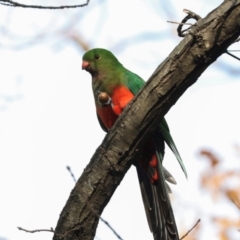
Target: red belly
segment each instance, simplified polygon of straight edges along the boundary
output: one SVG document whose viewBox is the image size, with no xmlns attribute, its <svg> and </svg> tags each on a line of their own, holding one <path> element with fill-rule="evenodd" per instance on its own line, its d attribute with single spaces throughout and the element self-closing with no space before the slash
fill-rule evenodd
<svg viewBox="0 0 240 240">
<path fill-rule="evenodd" d="M 102 122 L 107 129 L 110 129 L 114 124 L 118 116 L 114 113 L 111 106 L 107 106 L 105 107 L 101 107 L 97 108 L 97 113 Z"/>
<path fill-rule="evenodd" d="M 114 124 L 117 118 L 122 112 L 126 105 L 132 100 L 134 96 L 131 91 L 127 88 L 123 86 L 120 87 L 116 88 L 115 88 L 111 96 L 110 96 L 112 100 L 112 106 L 98 107 L 97 108 L 97 113 L 104 125 L 107 129 L 110 129 Z"/>
<path fill-rule="evenodd" d="M 115 88 L 111 96 L 113 106 L 112 107 L 115 114 L 120 115 L 127 104 L 132 100 L 134 96 L 133 94 L 127 87 L 121 86 L 122 87 Z"/>
<path fill-rule="evenodd" d="M 132 100 L 134 96 L 133 94 L 128 88 L 124 87 L 117 87 L 113 92 L 111 96 L 112 102 L 112 106 L 99 107 L 97 110 L 98 115 L 107 129 L 110 129 L 114 124 L 116 120 L 128 103 Z M 148 173 L 149 167 L 153 169 L 150 172 L 149 177 L 151 182 L 154 183 L 156 182 L 158 178 L 157 163 L 157 158 L 155 154 L 155 149 L 153 139 L 150 139 L 146 144 L 143 149 L 143 153 L 140 162 L 141 167 L 143 168 L 146 173 Z"/>
</svg>

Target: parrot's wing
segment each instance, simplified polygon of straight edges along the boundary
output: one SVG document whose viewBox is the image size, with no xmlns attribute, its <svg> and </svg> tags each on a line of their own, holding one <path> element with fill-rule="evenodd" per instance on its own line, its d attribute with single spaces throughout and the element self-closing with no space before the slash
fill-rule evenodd
<svg viewBox="0 0 240 240">
<path fill-rule="evenodd" d="M 100 125 L 103 130 L 103 131 L 108 132 L 108 130 L 103 123 L 98 114 L 97 113 L 97 117 Z"/>
<path fill-rule="evenodd" d="M 170 132 L 168 125 L 165 119 L 164 117 L 160 124 L 160 126 L 159 128 L 165 141 L 177 159 L 186 177 L 187 177 L 187 172 L 183 162 L 175 144 L 171 135 Z M 126 70 L 126 75 L 125 73 L 126 79 L 126 83 L 127 87 L 131 90 L 134 95 L 136 95 L 143 86 L 145 83 L 143 79 L 137 75 L 128 70 Z"/>
<path fill-rule="evenodd" d="M 125 75 L 124 73 L 125 77 L 124 75 L 125 83 L 126 85 L 133 94 L 136 95 L 143 86 L 144 86 L 145 82 L 141 77 L 134 73 L 126 69 L 125 70 Z"/>
<path fill-rule="evenodd" d="M 170 133 L 169 128 L 165 119 L 164 117 L 160 124 L 160 130 L 165 142 L 166 142 L 169 147 L 172 151 L 177 159 L 187 179 L 187 172 L 181 157 L 174 142 Z"/>
</svg>

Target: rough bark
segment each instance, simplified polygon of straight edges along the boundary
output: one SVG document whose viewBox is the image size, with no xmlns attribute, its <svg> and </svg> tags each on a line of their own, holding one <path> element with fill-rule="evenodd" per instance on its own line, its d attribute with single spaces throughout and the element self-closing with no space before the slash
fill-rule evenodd
<svg viewBox="0 0 240 240">
<path fill-rule="evenodd" d="M 133 100 L 124 111 L 113 128 L 107 135 L 100 146 L 97 150 L 73 189 L 66 204 L 61 213 L 55 232 L 53 239 L 57 240 L 61 239 L 68 240 L 82 239 L 89 240 L 94 238 L 100 215 L 127 171 L 130 167 L 134 159 L 138 157 L 139 151 L 145 142 L 153 133 L 163 117 L 188 87 L 192 85 L 205 70 L 210 65 L 220 56 L 225 52 L 228 47 L 236 40 L 240 33 L 240 0 L 226 1 L 216 9 L 210 13 L 203 19 L 198 21 L 191 31 L 172 52 L 169 56 L 155 71 L 140 93 Z"/>
</svg>

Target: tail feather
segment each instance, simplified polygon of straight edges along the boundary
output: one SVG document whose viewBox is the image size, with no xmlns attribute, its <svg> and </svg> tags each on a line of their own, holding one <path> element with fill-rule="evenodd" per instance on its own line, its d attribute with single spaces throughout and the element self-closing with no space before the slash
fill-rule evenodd
<svg viewBox="0 0 240 240">
<path fill-rule="evenodd" d="M 175 240 L 179 240 L 179 238 L 174 216 L 169 196 L 168 191 L 169 193 L 169 190 L 165 181 L 164 173 L 162 164 L 162 160 L 159 156 L 158 151 L 156 151 L 158 162 L 158 169 L 159 177 L 157 182 L 156 185 L 157 192 L 159 197 L 161 196 L 160 207 L 161 205 L 161 213 L 163 221 L 162 224 L 161 228 L 165 230 L 165 234 L 166 238 L 161 238 L 159 239 Z"/>
<path fill-rule="evenodd" d="M 167 180 L 169 183 L 176 184 L 177 184 L 176 180 L 174 178 L 167 169 L 163 166 L 163 171 L 166 182 Z"/>
<path fill-rule="evenodd" d="M 157 166 L 158 178 L 156 182 L 152 183 L 148 175 L 151 175 L 152 170 L 150 166 L 147 174 L 140 165 L 136 164 L 137 171 L 140 185 L 141 192 L 146 213 L 150 229 L 153 234 L 155 240 L 179 240 L 178 232 L 177 229 L 169 197 L 168 192 L 171 191 L 167 186 L 165 179 L 174 179 L 171 175 L 162 165 L 163 153 L 163 149 L 159 145 L 157 140 L 156 145 Z"/>
<path fill-rule="evenodd" d="M 184 165 L 180 155 L 170 134 L 167 123 L 164 118 L 160 125 L 159 131 L 155 132 L 154 138 L 147 143 L 143 151 L 142 159 L 140 161 L 136 166 L 139 180 L 142 197 L 150 229 L 153 234 L 155 240 L 179 240 L 177 228 L 170 200 L 168 194 L 171 193 L 171 189 L 165 181 L 165 180 L 171 183 L 176 184 L 176 182 L 172 175 L 163 167 L 162 163 L 164 155 L 164 142 L 166 142 L 169 147 L 172 151 L 176 157 L 186 177 L 187 177 L 187 173 Z M 158 177 L 156 179 L 156 172 Z"/>
<path fill-rule="evenodd" d="M 165 182 L 168 193 L 172 193 L 172 191 L 170 187 L 167 182 Z M 165 178 L 165 180 L 166 180 L 166 179 Z"/>
</svg>

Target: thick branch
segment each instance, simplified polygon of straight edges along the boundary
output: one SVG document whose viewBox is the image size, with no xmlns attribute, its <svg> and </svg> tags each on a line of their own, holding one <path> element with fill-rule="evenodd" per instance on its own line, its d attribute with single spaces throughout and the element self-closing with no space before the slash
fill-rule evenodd
<svg viewBox="0 0 240 240">
<path fill-rule="evenodd" d="M 195 82 L 208 66 L 224 53 L 230 44 L 236 40 L 240 33 L 239 21 L 240 17 L 240 0 L 226 1 L 220 6 L 209 14 L 206 18 L 199 20 L 189 33 L 173 51 L 169 56 L 155 71 L 140 93 L 134 99 L 128 106 L 116 123 L 114 127 L 105 138 L 101 145 L 96 151 L 87 167 L 73 189 L 67 202 L 61 214 L 55 231 L 54 240 L 62 239 L 56 233 L 63 235 L 72 229 L 78 229 L 69 233 L 64 239 L 80 239 L 89 240 L 94 238 L 100 215 L 117 187 L 132 164 L 133 160 L 137 158 L 139 151 L 145 142 L 153 133 L 161 120 L 171 107 L 186 90 L 190 86 Z"/>
</svg>

